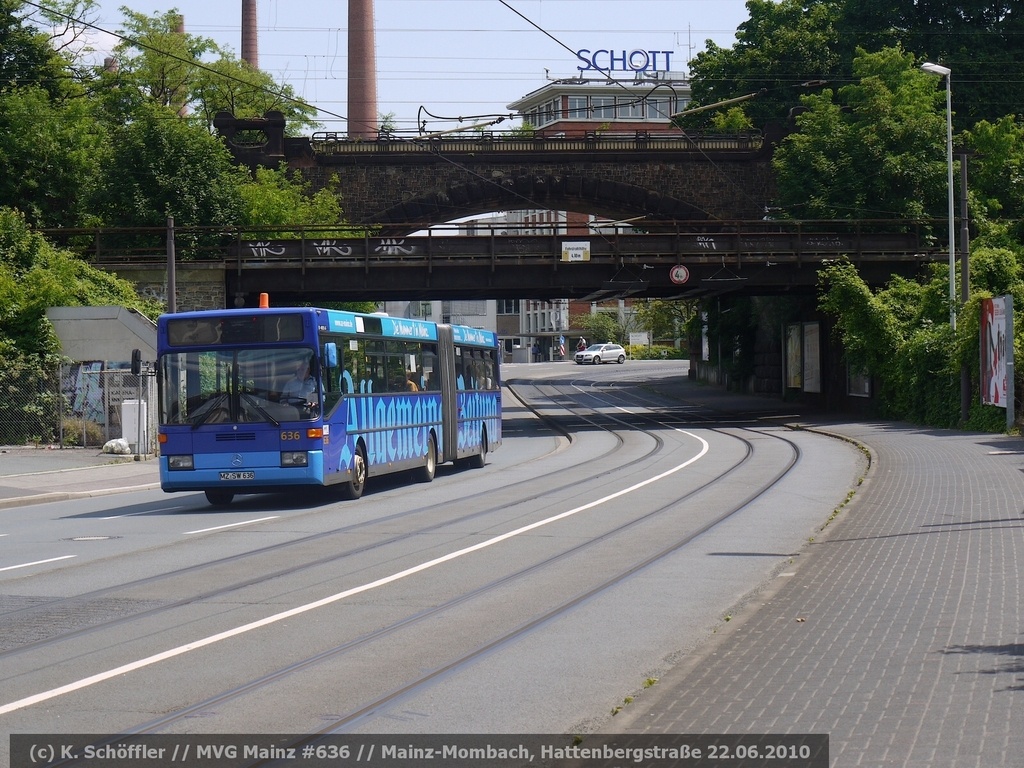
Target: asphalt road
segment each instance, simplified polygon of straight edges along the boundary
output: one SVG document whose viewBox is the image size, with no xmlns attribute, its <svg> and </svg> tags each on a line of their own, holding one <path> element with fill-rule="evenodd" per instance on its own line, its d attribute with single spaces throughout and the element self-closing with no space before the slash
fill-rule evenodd
<svg viewBox="0 0 1024 768">
<path fill-rule="evenodd" d="M 380 479 L 356 502 L 338 502 L 327 494 L 241 497 L 228 510 L 212 509 L 201 494 L 132 493 L 3 510 L 0 520 L 0 547 L 34 566 L 0 571 L 0 721 L 7 732 L 82 732 L 307 733 L 325 730 L 376 733 L 567 733 L 598 730 L 617 707 L 718 630 L 758 587 L 792 567 L 816 532 L 864 473 L 864 456 L 849 443 L 785 426 L 790 415 L 771 407 L 734 415 L 685 400 L 685 369 L 675 363 L 630 363 L 623 366 L 530 365 L 506 370 L 505 443 L 480 471 L 441 467 L 432 484 L 411 484 L 404 478 Z"/>
</svg>

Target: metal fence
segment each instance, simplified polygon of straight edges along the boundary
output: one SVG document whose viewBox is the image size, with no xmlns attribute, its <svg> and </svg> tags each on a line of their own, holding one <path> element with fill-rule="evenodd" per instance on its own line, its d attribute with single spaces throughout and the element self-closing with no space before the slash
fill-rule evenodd
<svg viewBox="0 0 1024 768">
<path fill-rule="evenodd" d="M 155 377 L 147 371 L 135 376 L 128 368 L 109 368 L 99 362 L 62 364 L 50 371 L 13 370 L 0 371 L 0 445 L 50 444 L 102 449 L 107 442 L 119 438 L 126 439 L 133 454 L 156 454 L 157 418 Z"/>
</svg>

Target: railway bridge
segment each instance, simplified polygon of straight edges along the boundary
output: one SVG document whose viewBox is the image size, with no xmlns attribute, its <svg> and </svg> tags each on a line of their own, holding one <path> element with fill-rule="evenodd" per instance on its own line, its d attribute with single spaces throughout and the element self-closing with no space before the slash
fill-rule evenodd
<svg viewBox="0 0 1024 768">
<path fill-rule="evenodd" d="M 894 274 L 913 276 L 928 262 L 945 259 L 944 243 L 930 233 L 943 228 L 909 222 L 807 222 L 766 219 L 776 197 L 770 157 L 781 132 L 746 136 L 585 135 L 540 138 L 490 133 L 408 139 L 355 140 L 326 132 L 303 138 L 285 137 L 284 117 L 271 113 L 259 120 L 240 120 L 221 114 L 215 124 L 239 163 L 299 170 L 315 189 L 338 189 L 348 227 L 290 232 L 183 231 L 153 234 L 96 232 L 74 238 L 92 262 L 134 281 L 146 293 L 166 300 L 174 263 L 178 309 L 256 305 L 260 292 L 270 292 L 278 304 L 357 300 L 500 298 L 601 300 L 629 296 L 696 298 L 785 294 L 804 296 L 798 318 L 818 327 L 813 298 L 820 264 L 831 259 L 850 258 L 869 285 L 882 285 Z M 631 226 L 555 235 L 492 231 L 476 236 L 442 236 L 426 228 L 477 214 L 521 208 L 589 213 Z M 791 384 L 781 373 L 791 368 L 774 327 L 758 335 L 754 391 L 778 394 Z M 802 386 L 805 395 L 829 403 L 848 399 L 849 387 L 837 349 L 808 357 L 807 381 L 824 380 L 821 388 Z"/>
<path fill-rule="evenodd" d="M 318 303 L 343 300 L 417 300 L 474 298 L 580 299 L 593 301 L 634 296 L 688 298 L 736 295 L 814 294 L 820 264 L 843 257 L 853 262 L 870 285 L 882 285 L 895 273 L 911 278 L 925 263 L 944 260 L 944 252 L 910 222 L 780 221 L 704 222 L 700 232 L 664 223 L 651 233 L 592 232 L 585 235 L 505 235 L 493 231 L 482 235 L 439 235 L 434 231 L 411 236 L 333 232 L 313 228 L 261 237 L 254 233 L 195 228 L 124 232 L 62 230 L 51 234 L 74 241 L 94 264 L 131 280 L 155 298 L 166 298 L 168 254 L 164 241 L 173 240 L 180 309 L 213 306 L 255 306 L 260 292 L 271 292 L 279 303 Z M 187 298 L 189 285 L 203 285 L 203 300 Z"/>
<path fill-rule="evenodd" d="M 483 132 L 405 139 L 382 136 L 376 140 L 354 139 L 343 134 L 324 132 L 301 138 L 285 137 L 283 116 L 276 112 L 255 120 L 242 120 L 221 112 L 214 125 L 238 161 L 251 167 L 286 167 L 300 171 L 316 190 L 326 187 L 336 178 L 347 221 L 357 224 L 381 227 L 384 232 L 396 235 L 462 217 L 499 210 L 542 209 L 588 213 L 616 220 L 674 223 L 760 219 L 775 197 L 770 160 L 775 142 L 784 134 L 781 128 L 750 135 L 670 135 L 635 132 L 628 135 L 596 132 L 579 136 L 538 137 Z"/>
<path fill-rule="evenodd" d="M 695 298 L 733 293 L 749 295 L 814 292 L 818 265 L 829 259 L 850 258 L 870 285 L 882 285 L 893 273 L 911 277 L 924 263 L 941 259 L 943 243 L 915 222 L 766 220 L 765 210 L 775 198 L 770 153 L 782 133 L 744 136 L 587 135 L 574 137 L 534 137 L 482 133 L 408 140 L 358 140 L 327 132 L 301 138 L 285 137 L 285 119 L 277 112 L 256 120 L 241 120 L 222 112 L 214 123 L 238 161 L 253 166 L 285 166 L 300 171 L 320 189 L 337 176 L 348 226 L 280 232 L 180 229 L 174 234 L 179 268 L 220 294 L 220 305 L 251 304 L 268 289 L 283 301 L 373 300 L 479 298 L 592 299 L 640 296 Z M 95 264 L 114 270 L 159 296 L 167 232 L 62 232 L 53 236 L 71 239 Z M 596 214 L 630 224 L 630 231 L 593 225 L 588 231 L 555 235 L 522 234 L 505 225 L 476 236 L 449 236 L 425 229 L 463 216 L 515 208 L 565 210 Z"/>
</svg>

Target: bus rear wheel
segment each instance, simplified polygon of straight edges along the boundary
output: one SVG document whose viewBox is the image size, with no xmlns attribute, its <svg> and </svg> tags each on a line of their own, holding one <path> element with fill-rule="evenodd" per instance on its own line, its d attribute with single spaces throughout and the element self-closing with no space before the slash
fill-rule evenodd
<svg viewBox="0 0 1024 768">
<path fill-rule="evenodd" d="M 351 478 L 340 486 L 341 494 L 343 498 L 350 500 L 358 499 L 362 496 L 368 474 L 367 462 L 363 447 L 361 445 L 357 447 L 353 461 Z"/>
<path fill-rule="evenodd" d="M 437 448 L 434 434 L 432 432 L 428 438 L 428 443 L 425 464 L 414 473 L 416 478 L 419 482 L 427 483 L 432 482 L 435 476 L 437 463 Z"/>
<path fill-rule="evenodd" d="M 205 491 L 205 495 L 209 503 L 214 506 L 226 506 L 230 504 L 234 497 L 234 493 L 230 491 L 218 489 L 210 489 Z"/>
<path fill-rule="evenodd" d="M 467 459 L 467 463 L 470 468 L 476 469 L 483 468 L 486 463 L 486 458 L 488 450 L 488 445 L 486 429 L 481 432 L 481 440 L 478 453 Z"/>
</svg>

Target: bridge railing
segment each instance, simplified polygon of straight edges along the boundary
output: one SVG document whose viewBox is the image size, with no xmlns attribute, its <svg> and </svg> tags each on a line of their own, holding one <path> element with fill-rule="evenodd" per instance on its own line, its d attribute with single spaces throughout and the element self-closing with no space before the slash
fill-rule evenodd
<svg viewBox="0 0 1024 768">
<path fill-rule="evenodd" d="M 637 131 L 629 134 L 589 132 L 573 135 L 528 137 L 485 132 L 471 135 L 407 137 L 381 137 L 376 140 L 357 139 L 340 132 L 318 132 L 313 134 L 310 142 L 314 153 L 322 155 L 411 153 L 422 154 L 493 153 L 571 151 L 611 152 L 636 149 L 687 152 L 701 152 L 727 150 L 738 151 L 756 151 L 762 147 L 762 137 L 758 134 L 692 134 L 666 135 Z"/>
<path fill-rule="evenodd" d="M 179 261 L 216 263 L 237 270 L 275 266 L 343 266 L 369 268 L 376 265 L 450 265 L 454 262 L 500 265 L 546 263 L 557 269 L 559 264 L 586 261 L 625 262 L 630 260 L 664 262 L 768 259 L 795 262 L 847 255 L 853 259 L 886 260 L 930 258 L 945 244 L 931 235 L 943 222 L 915 221 L 840 221 L 761 221 L 666 223 L 648 226 L 649 231 L 623 231 L 595 225 L 591 232 L 575 234 L 534 234 L 506 223 L 477 234 L 439 234 L 434 231 L 404 237 L 380 236 L 371 232 L 333 227 L 305 227 L 283 232 L 281 228 L 236 230 L 221 228 L 185 227 L 174 229 L 174 254 Z M 130 264 L 137 267 L 167 263 L 167 229 L 68 229 L 44 231 L 44 234 L 99 266 Z"/>
</svg>

